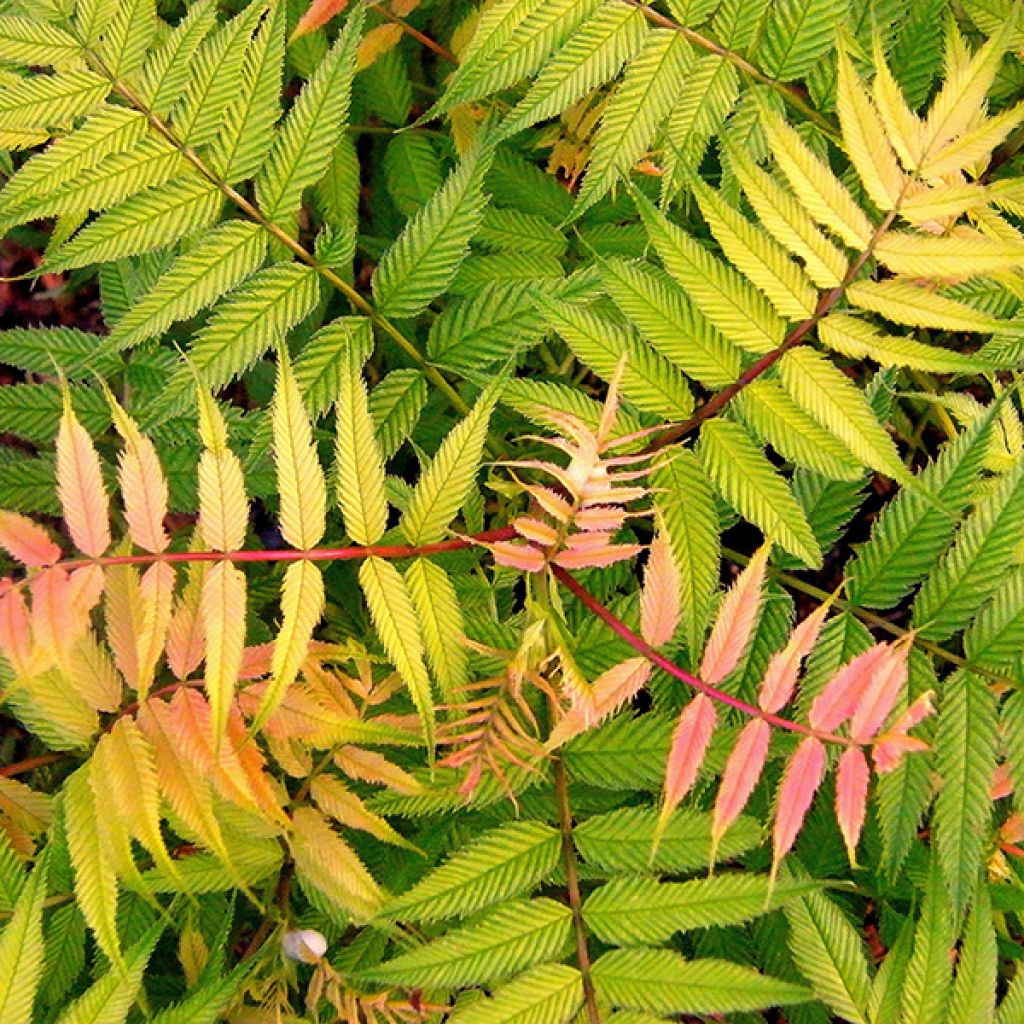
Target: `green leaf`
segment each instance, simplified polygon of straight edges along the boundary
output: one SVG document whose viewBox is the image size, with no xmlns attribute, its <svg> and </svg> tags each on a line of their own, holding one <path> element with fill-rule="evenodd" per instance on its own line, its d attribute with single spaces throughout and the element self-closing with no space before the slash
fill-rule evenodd
<svg viewBox="0 0 1024 1024">
<path fill-rule="evenodd" d="M 764 534 L 809 565 L 816 566 L 821 564 L 822 555 L 803 513 L 787 486 L 741 426 L 724 420 L 712 420 L 705 423 L 701 431 L 699 454 L 703 466 L 725 498 L 746 518 L 756 525 Z"/>
<path fill-rule="evenodd" d="M 206 227 L 216 220 L 223 203 L 223 196 L 215 185 L 191 175 L 184 175 L 160 187 L 144 191 L 127 199 L 100 216 L 47 258 L 44 265 L 50 271 L 59 272 L 140 254 L 172 244 L 186 235 Z"/>
<path fill-rule="evenodd" d="M 6 87 L 0 100 L 0 130 L 17 130 L 40 129 L 91 113 L 110 91 L 110 85 L 107 80 L 89 71 L 75 70 L 49 75 L 33 75 Z"/>
<path fill-rule="evenodd" d="M 33 1019 L 33 1007 L 42 973 L 44 958 L 42 919 L 49 859 L 44 853 L 37 861 L 24 887 L 12 914 L 0 937 L 0 1019 L 6 1024 L 29 1024 Z"/>
<path fill-rule="evenodd" d="M 237 97 L 226 113 L 224 125 L 212 148 L 210 159 L 212 165 L 232 184 L 252 177 L 260 170 L 274 143 L 274 127 L 280 113 L 280 97 L 285 48 L 285 3 L 275 0 L 270 13 L 261 26 L 247 52 L 242 72 L 242 84 Z"/>
<path fill-rule="evenodd" d="M 478 469 L 490 417 L 505 383 L 503 374 L 491 383 L 480 396 L 473 408 L 446 436 L 434 457 L 419 479 L 401 523 L 402 529 L 409 543 L 418 546 L 439 541 L 468 496 Z"/>
<path fill-rule="evenodd" d="M 576 737 L 563 749 L 562 754 L 567 769 L 574 780 L 610 790 L 660 790 L 674 726 L 673 718 L 654 713 L 646 713 L 633 718 L 628 712 L 616 716 Z"/>
<path fill-rule="evenodd" d="M 269 220 L 291 233 L 295 231 L 297 214 L 303 191 L 317 182 L 326 170 L 339 134 L 347 121 L 356 54 L 363 26 L 363 6 L 355 6 L 349 14 L 342 32 L 303 89 L 287 117 L 256 180 L 256 190 L 260 210 Z"/>
<path fill-rule="evenodd" d="M 583 908 L 584 921 L 601 941 L 617 945 L 653 944 L 667 941 L 675 932 L 740 924 L 776 909 L 794 899 L 818 889 L 818 882 L 783 880 L 774 885 L 767 876 L 735 873 L 677 883 L 659 881 L 647 878 L 621 878 L 599 888 L 587 898 Z"/>
<path fill-rule="evenodd" d="M 440 688 L 442 697 L 447 704 L 456 704 L 469 680 L 469 673 L 463 613 L 453 582 L 443 568 L 427 558 L 416 558 L 405 571 L 405 580 L 421 624 L 428 661 Z"/>
<path fill-rule="evenodd" d="M 510 113 L 500 129 L 500 137 L 506 138 L 537 122 L 557 115 L 594 88 L 610 80 L 642 47 L 648 32 L 647 22 L 641 11 L 628 5 L 605 4 L 576 31 L 570 36 L 568 41 L 538 75 L 524 98 Z"/>
<path fill-rule="evenodd" d="M 559 955 L 567 947 L 572 925 L 572 912 L 566 905 L 547 899 L 536 899 L 531 901 L 503 903 L 470 923 L 450 931 L 441 937 L 383 963 L 366 973 L 369 979 L 382 984 L 436 988 L 453 988 L 492 982 Z"/>
<path fill-rule="evenodd" d="M 148 935 L 132 950 L 128 952 L 123 969 L 114 969 L 104 975 L 81 996 L 68 1006 L 59 1018 L 57 1024 L 121 1024 L 125 1021 L 140 992 L 144 971 L 164 925 L 161 921 L 149 931 Z"/>
<path fill-rule="evenodd" d="M 350 358 L 350 353 L 356 353 L 362 362 L 369 357 L 373 344 L 370 321 L 360 317 L 339 317 L 318 330 L 302 349 L 294 363 L 294 372 L 307 409 L 313 418 L 328 411 L 337 399 L 342 387 L 341 373 L 344 362 Z"/>
<path fill-rule="evenodd" d="M 773 78 L 783 81 L 790 81 L 802 77 L 813 68 L 819 60 L 832 50 L 835 44 L 835 28 L 846 14 L 847 0 L 781 0 L 772 4 L 758 43 L 758 63 L 762 70 Z"/>
<path fill-rule="evenodd" d="M 613 950 L 601 956 L 593 966 L 593 979 L 598 992 L 614 1006 L 630 1009 L 675 1014 L 713 1014 L 762 1009 L 807 1001 L 812 996 L 807 989 L 724 960 L 706 959 L 687 960 L 673 950 L 639 949 Z"/>
<path fill-rule="evenodd" d="M 313 269 L 299 264 L 282 262 L 257 271 L 216 306 L 208 322 L 197 334 L 188 352 L 189 359 L 204 386 L 211 390 L 218 389 L 253 365 L 277 339 L 311 312 L 319 298 L 318 276 Z M 194 387 L 194 380 L 188 372 L 181 374 L 182 385 Z"/>
<path fill-rule="evenodd" d="M 686 293 L 665 274 L 645 264 L 618 260 L 600 262 L 601 279 L 605 290 L 625 316 L 635 324 L 643 336 L 662 356 L 707 387 L 716 388 L 728 386 L 740 376 L 742 353 L 721 335 L 694 307 Z"/>
<path fill-rule="evenodd" d="M 918 923 L 914 933 L 914 948 L 907 966 L 902 998 L 902 1024 L 931 1024 L 945 1018 L 951 978 L 950 952 L 956 937 L 944 880 L 938 866 L 938 858 L 933 855 L 926 882 L 924 898 Z"/>
<path fill-rule="evenodd" d="M 477 1000 L 455 1010 L 450 1019 L 451 1024 L 568 1024 L 584 1001 L 580 974 L 576 969 L 558 964 L 545 964 L 531 969 L 513 980 L 497 988 L 490 997 Z"/>
<path fill-rule="evenodd" d="M 957 963 L 957 972 L 952 993 L 948 1021 L 952 1024 L 988 1024 L 994 1019 L 998 958 L 991 903 L 986 884 L 981 882 L 977 888 Z"/>
<path fill-rule="evenodd" d="M 432 871 L 409 890 L 390 902 L 384 909 L 384 915 L 390 919 L 412 922 L 430 922 L 456 917 L 464 917 L 492 904 L 526 892 L 548 877 L 556 867 L 561 847 L 559 832 L 538 822 L 524 821 L 508 823 L 476 837 L 472 843 L 452 856 L 447 862 Z"/>
<path fill-rule="evenodd" d="M 188 319 L 230 292 L 261 265 L 266 253 L 266 234 L 258 225 L 237 221 L 230 221 L 213 229 L 193 248 L 178 257 L 137 303 L 133 304 L 117 323 L 108 343 L 111 348 L 123 349 L 159 335 L 174 322 Z"/>
<path fill-rule="evenodd" d="M 493 144 L 485 139 L 477 142 L 436 193 L 406 225 L 399 237 L 383 256 L 373 275 L 373 294 L 380 312 L 391 317 L 410 317 L 420 312 L 440 293 L 448 287 L 467 252 L 470 240 L 479 228 L 486 200 L 483 183 L 493 155 Z"/>
<path fill-rule="evenodd" d="M 709 814 L 682 810 L 676 812 L 665 827 L 655 849 L 658 820 L 657 811 L 645 808 L 625 808 L 589 818 L 574 829 L 574 842 L 587 864 L 604 870 L 642 872 L 653 870 L 678 872 L 708 867 L 711 847 L 711 818 Z M 761 837 L 760 827 L 751 818 L 741 817 L 724 836 L 717 852 L 718 861 L 726 861 L 758 844 Z"/>
<path fill-rule="evenodd" d="M 577 217 L 601 198 L 615 185 L 620 175 L 627 173 L 646 153 L 660 125 L 670 112 L 684 86 L 694 61 L 693 48 L 680 32 L 658 29 L 649 34 L 641 52 L 630 62 L 622 81 L 616 89 L 603 115 L 596 135 L 588 169 L 573 212 Z"/>
<path fill-rule="evenodd" d="M 75 64 L 82 58 L 82 47 L 74 36 L 55 26 L 40 20 L 3 14 L 0 18 L 0 60 L 19 64 L 61 67 Z"/>
<path fill-rule="evenodd" d="M 374 388 L 370 396 L 370 409 L 374 422 L 377 439 L 385 459 L 390 459 L 412 432 L 428 400 L 428 388 L 422 373 L 414 369 L 400 369 L 391 372 Z"/>
<path fill-rule="evenodd" d="M 813 893 L 786 905 L 785 912 L 790 929 L 790 948 L 798 968 L 811 984 L 815 993 L 840 1017 L 855 1024 L 866 1024 L 871 985 L 864 944 L 858 932 L 836 904 L 820 893 Z"/>
<path fill-rule="evenodd" d="M 1000 572 L 1012 559 L 1020 538 L 1019 524 L 1024 511 L 1024 462 L 1020 462 L 1014 469 L 999 481 L 989 495 L 979 502 L 974 512 L 962 525 L 952 546 L 923 585 L 913 605 L 914 624 L 919 626 L 922 636 L 941 642 L 968 623 L 975 611 L 996 589 L 1000 581 Z"/>
<path fill-rule="evenodd" d="M 945 508 L 957 512 L 967 507 L 976 497 L 976 485 L 988 447 L 996 410 L 991 408 L 987 415 L 945 446 L 937 458 L 916 475 L 914 488 L 903 488 L 883 511 L 875 524 L 869 541 L 858 548 L 846 571 L 850 579 L 850 595 L 855 604 L 876 608 L 894 607 L 934 565 L 953 532 L 956 523 L 925 498 L 928 494 Z"/>
<path fill-rule="evenodd" d="M 679 593 L 683 633 L 691 659 L 695 662 L 711 620 L 720 567 L 719 519 L 712 488 L 698 458 L 691 452 L 680 452 L 657 469 L 652 477 L 654 500 L 668 534 L 679 577 Z"/>
<path fill-rule="evenodd" d="M 165 117 L 172 106 L 181 96 L 190 73 L 191 61 L 206 37 L 217 23 L 217 11 L 214 0 L 199 0 L 148 57 L 143 68 L 139 94 L 151 110 Z"/>
<path fill-rule="evenodd" d="M 110 23 L 103 28 L 100 49 L 106 65 L 114 77 L 133 77 L 140 67 L 157 30 L 156 0 L 119 0 L 116 13 Z"/>
<path fill-rule="evenodd" d="M 757 355 L 769 352 L 781 343 L 786 332 L 785 322 L 772 309 L 767 299 L 733 268 L 713 255 L 694 238 L 672 223 L 647 200 L 638 194 L 634 197 L 651 241 L 667 271 L 687 293 L 694 304 L 728 341 Z"/>
<path fill-rule="evenodd" d="M 625 370 L 622 377 L 622 393 L 641 410 L 671 421 L 684 420 L 693 410 L 693 401 L 685 377 L 672 363 L 642 343 L 633 331 L 578 306 L 537 295 L 535 301 L 550 325 L 561 335 L 579 360 L 608 381 L 612 378 L 622 358 L 626 357 Z"/>
<path fill-rule="evenodd" d="M 439 158 L 429 139 L 422 135 L 409 132 L 395 135 L 389 142 L 384 154 L 383 163 L 388 192 L 399 212 L 408 217 L 417 213 L 420 209 L 442 185 L 442 173 Z"/>
<path fill-rule="evenodd" d="M 935 801 L 934 822 L 938 862 L 942 872 L 944 897 L 956 915 L 962 913 L 973 897 L 987 842 L 987 831 L 991 816 L 990 782 L 996 759 L 996 706 L 989 684 L 982 678 L 968 671 L 958 670 L 944 682 L 935 741 L 936 765 L 942 784 Z"/>
</svg>

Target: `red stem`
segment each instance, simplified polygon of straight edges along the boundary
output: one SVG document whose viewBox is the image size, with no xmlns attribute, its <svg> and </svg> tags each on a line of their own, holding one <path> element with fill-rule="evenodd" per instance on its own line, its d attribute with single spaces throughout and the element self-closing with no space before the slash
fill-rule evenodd
<svg viewBox="0 0 1024 1024">
<path fill-rule="evenodd" d="M 444 553 L 468 548 L 478 544 L 485 544 L 508 540 L 516 535 L 512 526 L 493 529 L 462 538 L 422 545 L 391 545 L 353 546 L 338 548 L 320 548 L 304 550 L 286 549 L 265 550 L 261 549 L 226 552 L 208 551 L 165 552 L 157 554 L 150 553 L 64 560 L 54 564 L 69 569 L 86 566 L 146 565 L 158 562 L 183 563 L 226 560 L 233 562 L 272 562 L 353 560 L 370 557 L 391 558 L 402 558 Z"/>
<path fill-rule="evenodd" d="M 759 718 L 775 727 L 808 736 L 812 736 L 824 742 L 847 746 L 856 745 L 848 738 L 833 734 L 819 732 L 807 726 L 764 711 L 757 707 L 730 695 L 710 685 L 668 660 L 639 636 L 607 609 L 576 580 L 566 569 L 556 565 L 551 568 L 558 581 L 574 594 L 587 609 L 599 618 L 634 649 L 664 671 L 714 700 L 729 706 L 753 717 Z"/>
<path fill-rule="evenodd" d="M 12 777 L 62 760 L 68 755 L 60 752 L 54 752 L 29 758 L 0 767 L 0 777 Z"/>
</svg>

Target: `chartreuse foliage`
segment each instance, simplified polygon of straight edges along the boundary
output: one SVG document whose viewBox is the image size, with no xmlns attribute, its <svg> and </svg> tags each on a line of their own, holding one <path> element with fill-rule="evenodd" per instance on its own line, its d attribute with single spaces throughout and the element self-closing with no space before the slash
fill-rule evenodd
<svg viewBox="0 0 1024 1024">
<path fill-rule="evenodd" d="M 0 549 L 0 677 L 4 716 L 0 810 L 0 1024 L 449 1021 L 455 1024 L 648 1024 L 694 1018 L 907 1024 L 1022 1022 L 1024 686 L 1024 435 L 1017 375 L 1024 368 L 1021 8 L 1007 0 L 465 0 L 346 4 L 337 0 L 0 0 L 0 215 L 11 308 L 41 313 L 0 333 Z"/>
</svg>

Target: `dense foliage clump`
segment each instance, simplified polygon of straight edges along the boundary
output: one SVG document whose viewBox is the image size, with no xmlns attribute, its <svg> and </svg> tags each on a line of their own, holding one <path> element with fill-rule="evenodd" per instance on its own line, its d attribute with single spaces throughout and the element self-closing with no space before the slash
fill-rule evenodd
<svg viewBox="0 0 1024 1024">
<path fill-rule="evenodd" d="M 1024 1023 L 1024 665 L 1024 423 L 1018 383 L 1024 364 L 1024 10 L 1006 0 L 381 0 L 0 0 L 0 262 L 5 270 L 0 402 L 0 1023 L 641 1024 L 697 1019 L 896 1024 Z"/>
</svg>

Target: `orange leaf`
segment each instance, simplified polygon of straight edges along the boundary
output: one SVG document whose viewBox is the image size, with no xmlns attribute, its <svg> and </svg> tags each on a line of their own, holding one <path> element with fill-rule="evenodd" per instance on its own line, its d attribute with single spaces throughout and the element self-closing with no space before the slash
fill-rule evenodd
<svg viewBox="0 0 1024 1024">
<path fill-rule="evenodd" d="M 759 549 L 726 594 L 705 650 L 699 674 L 702 680 L 710 685 L 714 685 L 726 677 L 735 669 L 750 639 L 760 606 L 765 570 L 770 547 L 766 544 Z"/>
<path fill-rule="evenodd" d="M 850 747 L 841 757 L 838 765 L 836 779 L 836 815 L 852 865 L 856 863 L 856 848 L 864 824 L 870 771 L 866 757 L 860 747 Z"/>
<path fill-rule="evenodd" d="M 787 763 L 777 798 L 778 809 L 773 832 L 773 851 L 772 878 L 776 875 L 779 863 L 792 847 L 823 779 L 826 765 L 826 755 L 824 745 L 816 737 L 806 737 Z"/>
<path fill-rule="evenodd" d="M 90 436 L 77 419 L 66 393 L 63 413 L 56 440 L 56 469 L 57 491 L 69 532 L 74 543 L 87 556 L 100 557 L 110 544 L 108 501 L 103 485 L 99 459 Z"/>
<path fill-rule="evenodd" d="M 29 667 L 32 646 L 29 613 L 23 594 L 9 579 L 2 579 L 0 583 L 0 650 L 19 675 Z"/>
<path fill-rule="evenodd" d="M 290 43 L 318 29 L 324 25 L 332 18 L 344 10 L 349 0 L 312 0 L 308 9 L 296 25 L 291 37 Z"/>
<path fill-rule="evenodd" d="M 649 560 L 646 568 L 641 599 L 641 630 L 643 638 L 654 647 L 669 643 L 679 622 L 680 606 L 680 578 L 672 553 L 671 545 L 665 533 L 659 532 L 651 543 Z"/>
<path fill-rule="evenodd" d="M 203 661 L 206 641 L 203 617 L 200 613 L 200 599 L 206 568 L 201 562 L 191 566 L 191 579 L 175 606 L 168 629 L 166 651 L 167 665 L 178 680 L 185 680 Z"/>
<path fill-rule="evenodd" d="M 704 694 L 698 694 L 681 713 L 672 737 L 666 770 L 663 805 L 659 821 L 659 830 L 663 829 L 672 813 L 695 783 L 716 723 L 716 708 L 712 700 Z"/>
<path fill-rule="evenodd" d="M 45 570 L 32 578 L 30 586 L 32 595 L 31 619 L 35 648 L 33 663 L 36 671 L 42 671 L 55 663 L 66 664 L 72 648 L 89 626 L 88 611 L 83 602 L 75 601 L 77 588 L 64 568 L 54 567 Z"/>
<path fill-rule="evenodd" d="M 36 567 L 46 566 L 60 560 L 61 550 L 51 539 L 44 529 L 26 517 L 14 512 L 0 510 L 0 546 L 7 550 L 13 557 L 27 566 Z"/>
</svg>

